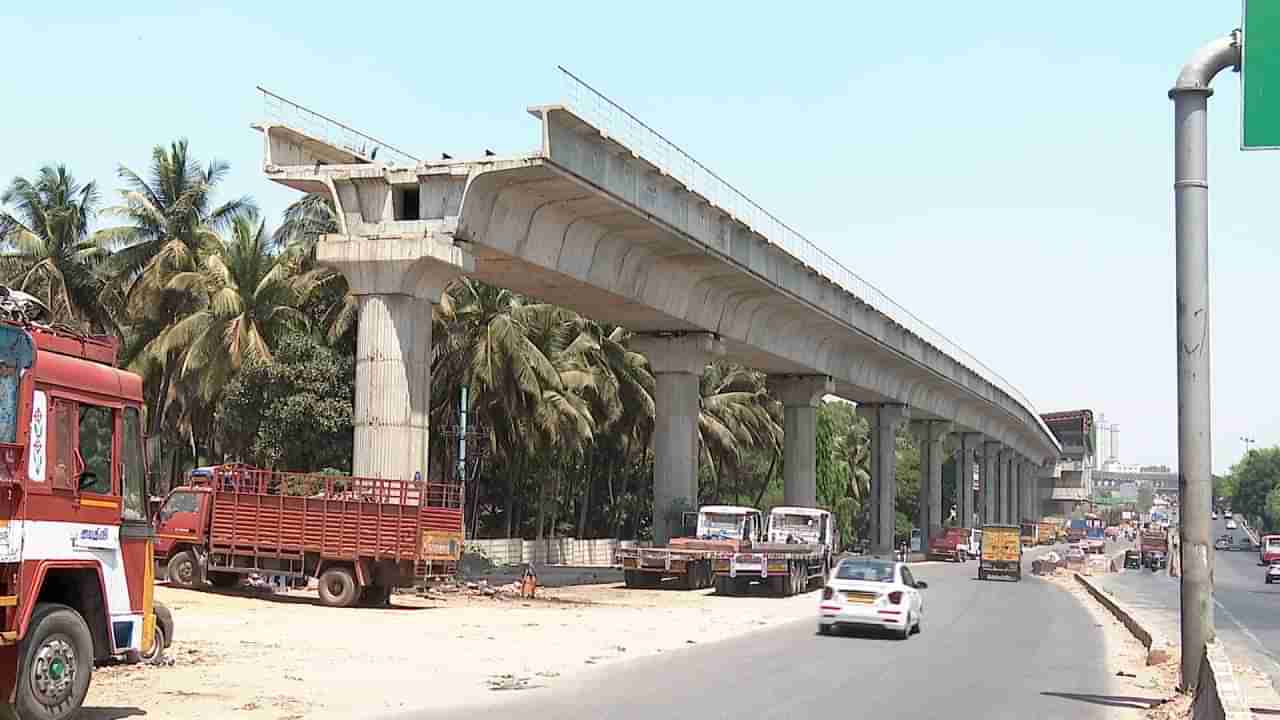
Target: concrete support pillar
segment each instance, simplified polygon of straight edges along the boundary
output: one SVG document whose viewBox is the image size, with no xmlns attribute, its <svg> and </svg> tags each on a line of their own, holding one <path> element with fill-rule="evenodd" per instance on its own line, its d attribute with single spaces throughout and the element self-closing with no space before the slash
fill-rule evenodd
<svg viewBox="0 0 1280 720">
<path fill-rule="evenodd" d="M 906 405 L 886 404 L 865 404 L 858 406 L 857 411 L 860 416 L 868 419 L 871 431 L 871 505 L 870 509 L 872 553 L 878 557 L 889 557 L 893 554 L 896 513 L 894 505 L 896 498 L 896 433 L 900 424 L 910 415 Z"/>
<path fill-rule="evenodd" d="M 951 429 L 951 423 L 940 421 L 923 420 L 911 422 L 911 430 L 920 452 L 920 463 L 921 469 L 919 502 L 916 522 L 922 533 L 922 550 L 927 550 L 929 540 L 938 534 L 944 522 L 942 506 L 942 467 L 946 455 L 945 442 Z"/>
<path fill-rule="evenodd" d="M 978 433 L 959 433 L 959 443 L 957 489 L 957 497 L 963 499 L 960 527 L 970 528 L 975 525 L 975 492 L 973 488 L 973 470 L 975 455 L 982 446 L 982 435 Z"/>
<path fill-rule="evenodd" d="M 342 273 L 358 303 L 355 379 L 353 472 L 356 476 L 408 480 L 427 477 L 432 310 L 449 282 L 474 268 L 474 260 L 445 237 L 430 236 L 369 238 L 353 236 L 328 235 L 317 245 L 317 261 Z"/>
<path fill-rule="evenodd" d="M 679 511 L 695 509 L 698 503 L 697 471 L 698 467 L 698 418 L 700 411 L 700 380 L 707 364 L 724 350 L 720 341 L 709 334 L 690 334 L 674 336 L 635 336 L 630 341 L 631 348 L 647 356 L 655 377 L 654 479 L 653 538 L 655 544 L 664 544 L 671 538 L 671 529 L 679 523 Z"/>
<path fill-rule="evenodd" d="M 999 484 L 1000 490 L 998 498 L 999 507 L 998 512 L 999 522 L 1007 524 L 1012 522 L 1013 508 L 1011 501 L 1012 481 L 1012 468 L 1014 460 L 1014 453 L 1006 448 L 1000 454 L 998 462 L 999 470 Z"/>
<path fill-rule="evenodd" d="M 983 452 L 980 483 L 984 499 L 983 523 L 1000 523 L 998 512 L 999 464 L 999 455 L 1004 444 L 994 441 L 984 441 L 982 448 Z"/>
<path fill-rule="evenodd" d="M 834 383 L 829 376 L 782 376 L 769 378 L 769 388 L 784 406 L 784 452 L 783 475 L 784 505 L 817 508 L 816 487 L 816 411 L 824 395 L 834 392 Z"/>
<path fill-rule="evenodd" d="M 1015 455 L 1011 468 L 1011 480 L 1013 488 L 1011 496 L 1011 504 L 1013 508 L 1013 521 L 1020 524 L 1026 517 L 1025 511 L 1026 507 L 1025 492 L 1027 481 L 1025 470 L 1025 460 L 1020 456 Z"/>
</svg>

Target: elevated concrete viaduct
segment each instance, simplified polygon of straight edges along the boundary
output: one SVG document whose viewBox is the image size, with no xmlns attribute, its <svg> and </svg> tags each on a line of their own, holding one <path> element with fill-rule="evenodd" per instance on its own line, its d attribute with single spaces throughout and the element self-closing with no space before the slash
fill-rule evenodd
<svg viewBox="0 0 1280 720">
<path fill-rule="evenodd" d="M 355 472 L 401 478 L 425 471 L 431 304 L 438 303 L 445 284 L 462 273 L 636 332 L 633 346 L 646 354 L 658 379 L 655 444 L 655 541 L 667 539 L 669 512 L 681 503 L 696 504 L 698 376 L 712 358 L 723 357 L 766 372 L 786 409 L 785 498 L 800 505 L 815 503 L 814 437 L 817 401 L 827 392 L 858 403 L 874 426 L 876 552 L 889 553 L 893 543 L 894 431 L 907 419 L 919 423 L 918 439 L 929 451 L 921 468 L 930 491 L 921 516 L 927 533 L 943 524 L 943 510 L 932 504 L 946 434 L 961 433 L 962 454 L 984 447 L 986 519 L 995 517 L 988 488 L 995 466 L 990 447 L 1003 448 L 1002 479 L 1016 457 L 1037 465 L 1056 461 L 1061 449 L 1028 401 L 1003 379 L 752 203 L 748 204 L 698 164 L 647 136 L 628 133 L 630 146 L 619 142 L 617 128 L 598 127 L 567 106 L 531 107 L 540 129 L 539 149 L 527 155 L 422 162 L 332 142 L 294 124 L 263 122 L 265 175 L 275 182 L 334 198 L 340 231 L 319 242 L 319 260 L 343 272 L 359 300 Z M 961 472 L 961 523 L 971 525 L 973 496 Z M 1011 503 L 999 517 L 1013 519 Z"/>
</svg>

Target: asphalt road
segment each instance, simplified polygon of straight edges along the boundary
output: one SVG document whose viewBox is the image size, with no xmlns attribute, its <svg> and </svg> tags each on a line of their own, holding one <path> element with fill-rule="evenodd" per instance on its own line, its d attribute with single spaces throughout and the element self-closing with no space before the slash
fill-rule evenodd
<svg viewBox="0 0 1280 720">
<path fill-rule="evenodd" d="M 1215 632 L 1231 655 L 1242 653 L 1250 665 L 1270 676 L 1272 686 L 1280 691 L 1280 584 L 1267 585 L 1264 581 L 1264 568 L 1258 565 L 1258 551 L 1254 549 L 1247 551 L 1215 551 L 1214 566 Z M 1166 632 L 1176 639 L 1180 604 L 1179 579 L 1170 577 L 1164 572 L 1155 574 L 1145 571 L 1106 576 L 1101 579 L 1104 586 L 1118 593 L 1122 599 L 1140 609 L 1145 608 L 1162 614 Z M 1226 519 L 1221 517 L 1212 524 L 1212 538 L 1233 535 L 1233 546 L 1248 537 L 1237 518 L 1237 530 L 1226 530 Z"/>
<path fill-rule="evenodd" d="M 647 720 L 664 717 L 725 718 L 891 717 L 896 718 L 1102 718 L 1131 717 L 1143 699 L 1121 695 L 1097 658 L 1103 639 L 1090 614 L 1069 595 L 1026 572 L 1022 581 L 976 581 L 976 563 L 919 566 L 915 576 L 928 582 L 922 633 L 904 642 L 871 635 L 823 637 L 816 634 L 817 595 L 813 618 L 727 640 L 590 671 L 545 690 L 520 691 L 502 704 L 443 713 L 427 712 L 399 716 L 403 720 L 472 717 L 497 713 L 533 718 Z M 625 628 L 619 628 L 619 640 L 625 640 Z"/>
</svg>

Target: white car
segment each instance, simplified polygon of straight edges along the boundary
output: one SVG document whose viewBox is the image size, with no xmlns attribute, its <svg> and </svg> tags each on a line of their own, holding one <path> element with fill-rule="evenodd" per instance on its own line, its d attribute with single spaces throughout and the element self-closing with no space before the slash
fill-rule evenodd
<svg viewBox="0 0 1280 720">
<path fill-rule="evenodd" d="M 841 561 L 831 573 L 823 592 L 819 607 L 818 632 L 825 635 L 844 628 L 880 628 L 890 630 L 900 639 L 906 640 L 911 633 L 920 631 L 923 611 L 922 590 L 927 587 L 927 582 L 915 580 L 906 563 L 870 558 L 849 558 Z"/>
<path fill-rule="evenodd" d="M 1216 511 L 1212 511 L 1214 512 L 1211 512 L 1211 518 L 1214 520 L 1218 519 L 1218 514 Z"/>
<path fill-rule="evenodd" d="M 1226 522 L 1226 529 L 1232 530 L 1237 529 L 1237 522 L 1233 519 L 1228 519 Z"/>
<path fill-rule="evenodd" d="M 1267 568 L 1265 575 L 1265 584 L 1271 584 L 1280 579 L 1280 561 L 1272 561 Z"/>
</svg>

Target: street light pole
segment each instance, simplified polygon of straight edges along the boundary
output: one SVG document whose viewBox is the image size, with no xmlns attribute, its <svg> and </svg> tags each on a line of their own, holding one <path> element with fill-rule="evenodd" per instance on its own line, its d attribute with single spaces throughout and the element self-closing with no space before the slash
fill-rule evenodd
<svg viewBox="0 0 1280 720">
<path fill-rule="evenodd" d="M 1169 96 L 1173 100 L 1175 117 L 1174 172 L 1176 276 L 1178 435 L 1180 500 L 1182 507 L 1179 529 L 1181 543 L 1181 686 L 1189 691 L 1196 687 L 1206 642 L 1214 638 L 1211 529 L 1210 352 L 1207 197 L 1207 99 L 1212 93 L 1209 84 L 1221 69 L 1239 65 L 1241 56 L 1238 35 L 1235 31 L 1200 48 L 1181 71 Z"/>
</svg>

